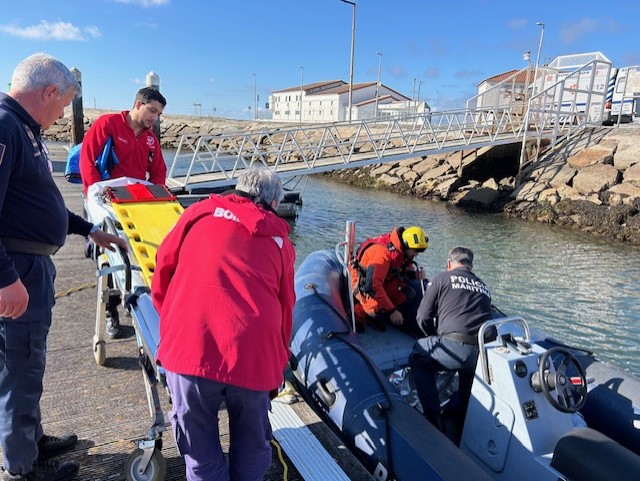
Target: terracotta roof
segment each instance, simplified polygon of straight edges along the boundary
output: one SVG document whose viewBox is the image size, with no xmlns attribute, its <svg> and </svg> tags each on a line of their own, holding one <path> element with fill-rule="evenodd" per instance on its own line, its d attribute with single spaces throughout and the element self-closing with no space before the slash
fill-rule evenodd
<svg viewBox="0 0 640 481">
<path fill-rule="evenodd" d="M 510 77 L 520 71 L 515 69 L 494 76 L 486 79 L 482 81 L 479 85 L 485 82 L 498 83 Z M 529 70 L 524 70 L 514 78 L 517 83 L 526 83 L 527 79 L 527 74 L 531 75 L 529 76 L 531 81 L 533 77 L 533 72 Z"/>
<path fill-rule="evenodd" d="M 379 104 L 384 101 L 394 101 L 397 99 L 394 99 L 392 95 L 386 94 L 387 95 L 383 95 L 379 96 L 378 101 Z M 375 97 L 372 99 L 368 99 L 363 101 L 356 104 L 354 105 L 358 106 L 362 106 L 367 105 L 373 103 L 375 103 Z"/>
</svg>

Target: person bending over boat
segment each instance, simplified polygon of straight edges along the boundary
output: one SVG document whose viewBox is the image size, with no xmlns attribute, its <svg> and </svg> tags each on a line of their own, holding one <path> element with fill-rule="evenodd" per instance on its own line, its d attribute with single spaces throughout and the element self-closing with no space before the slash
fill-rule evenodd
<svg viewBox="0 0 640 481">
<path fill-rule="evenodd" d="M 270 170 L 253 168 L 240 175 L 235 191 L 210 197 L 187 208 L 159 247 L 152 284 L 153 301 L 160 315 L 160 341 L 157 362 L 166 369 L 166 378 L 173 402 L 170 416 L 178 448 L 184 457 L 188 481 L 207 480 L 256 481 L 262 479 L 271 462 L 271 432 L 267 414 L 270 407 L 270 397 L 281 384 L 288 358 L 294 300 L 294 248 L 288 237 L 290 226 L 274 212 L 284 195 L 278 175 Z M 219 441 L 218 412 L 224 400 L 228 414 L 231 442 L 228 466 Z"/>
<path fill-rule="evenodd" d="M 408 284 L 412 280 L 422 278 L 422 272 L 415 269 L 414 258 L 428 248 L 428 237 L 420 227 L 413 226 L 408 228 L 398 227 L 386 234 L 365 240 L 358 249 L 354 259 L 350 266 L 354 299 L 354 310 L 358 330 L 362 331 L 365 325 L 370 325 L 378 330 L 385 331 L 387 321 L 399 327 L 406 323 L 401 309 L 403 304 L 414 299 L 417 292 Z"/>
<path fill-rule="evenodd" d="M 473 265 L 473 252 L 465 247 L 455 247 L 448 253 L 447 270 L 436 275 L 428 284 L 423 298 L 418 308 L 417 323 L 428 337 L 416 340 L 410 358 L 410 364 L 416 384 L 418 396 L 423 408 L 425 417 L 439 429 L 443 429 L 436 379 L 437 371 L 457 371 L 459 375 L 459 408 L 456 421 L 457 434 L 461 433 L 471 392 L 471 387 L 478 357 L 477 335 L 481 325 L 492 317 L 491 296 L 489 289 L 472 271 Z"/>
<path fill-rule="evenodd" d="M 85 195 L 90 186 L 104 179 L 95 164 L 97 158 L 101 156 L 107 140 L 111 138 L 114 152 L 118 162 L 108 173 L 110 178 L 129 177 L 134 179 L 147 180 L 152 183 L 165 185 L 167 171 L 159 141 L 152 130 L 153 123 L 160 117 L 166 104 L 166 99 L 160 92 L 150 87 L 144 87 L 137 92 L 132 108 L 121 112 L 101 115 L 93 123 L 85 135 L 80 152 L 80 171 Z M 118 337 L 120 330 L 119 314 L 117 308 L 121 300 L 119 296 L 113 295 L 108 299 L 105 334 L 112 339 Z M 87 257 L 91 257 L 89 251 L 85 250 Z M 110 287 L 114 282 L 109 278 Z"/>
<path fill-rule="evenodd" d="M 0 442 L 4 456 L 0 476 L 3 481 L 68 481 L 78 472 L 79 464 L 74 461 L 58 462 L 49 458 L 72 448 L 78 442 L 75 434 L 60 436 L 44 435 L 41 423 L 40 401 L 43 391 L 48 334 L 51 327 L 54 296 L 55 267 L 51 257 L 64 243 L 69 232 L 87 236 L 102 247 L 113 249 L 110 243 L 116 243 L 127 249 L 126 241 L 114 235 L 106 233 L 67 209 L 62 196 L 51 175 L 49 160 L 40 133 L 64 115 L 64 108 L 82 92 L 74 74 L 59 60 L 44 54 L 34 54 L 21 61 L 13 72 L 9 92 L 0 94 Z"/>
</svg>

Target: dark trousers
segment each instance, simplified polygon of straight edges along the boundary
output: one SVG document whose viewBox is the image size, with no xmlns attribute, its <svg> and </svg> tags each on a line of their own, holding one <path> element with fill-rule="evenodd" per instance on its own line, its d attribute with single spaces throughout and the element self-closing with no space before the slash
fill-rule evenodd
<svg viewBox="0 0 640 481">
<path fill-rule="evenodd" d="M 437 389 L 436 378 L 438 371 L 457 371 L 459 375 L 459 392 L 458 392 L 460 407 L 457 421 L 458 429 L 462 428 L 468 405 L 478 356 L 478 347 L 472 344 L 468 344 L 437 336 L 430 336 L 416 340 L 410 358 L 410 364 L 416 385 L 417 393 L 427 419 L 439 428 L 442 428 L 440 414 L 440 401 Z"/>
<path fill-rule="evenodd" d="M 55 277 L 55 269 L 50 257 L 27 254 L 11 254 L 18 272 L 30 296 L 28 309 L 19 319 L 13 319 L 0 317 L 0 442 L 4 454 L 3 467 L 12 474 L 26 474 L 30 472 L 38 455 L 37 442 L 43 436 L 39 403 L 42 394 L 46 357 L 46 342 L 51 323 L 51 312 L 54 302 L 53 282 Z"/>
<path fill-rule="evenodd" d="M 270 403 L 268 391 L 254 391 L 193 376 L 184 376 L 167 371 L 166 378 L 173 402 L 173 408 L 169 414 L 178 448 L 185 460 L 187 481 L 262 481 L 264 475 L 271 463 L 271 449 L 270 442 L 272 434 L 268 418 Z M 225 460 L 219 437 L 218 412 L 224 399 L 228 414 L 230 434 L 229 464 Z"/>
</svg>

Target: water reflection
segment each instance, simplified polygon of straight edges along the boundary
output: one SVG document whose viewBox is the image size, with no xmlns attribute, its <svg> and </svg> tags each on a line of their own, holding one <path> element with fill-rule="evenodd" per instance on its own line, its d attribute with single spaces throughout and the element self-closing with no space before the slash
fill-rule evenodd
<svg viewBox="0 0 640 481">
<path fill-rule="evenodd" d="M 447 250 L 456 245 L 467 245 L 476 253 L 475 270 L 491 288 L 495 304 L 508 314 L 522 316 L 548 335 L 594 351 L 602 359 L 640 376 L 640 292 L 634 282 L 640 278 L 640 250 L 636 247 L 621 244 L 553 226 L 543 225 L 486 213 L 466 213 L 442 203 L 427 202 L 383 192 L 359 189 L 316 178 L 310 178 L 303 194 L 304 205 L 296 222 L 292 224 L 292 238 L 296 244 L 297 266 L 312 250 L 331 248 L 343 238 L 346 219 L 357 221 L 356 236 L 358 240 L 387 231 L 397 225 L 421 225 L 430 236 L 430 248 L 418 258 L 430 276 L 444 269 Z"/>
</svg>

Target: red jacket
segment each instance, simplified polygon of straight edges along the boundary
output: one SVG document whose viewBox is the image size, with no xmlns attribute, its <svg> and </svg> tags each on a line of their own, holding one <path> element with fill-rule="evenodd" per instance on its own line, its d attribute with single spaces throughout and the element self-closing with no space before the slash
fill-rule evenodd
<svg viewBox="0 0 640 481">
<path fill-rule="evenodd" d="M 106 114 L 98 117 L 87 131 L 82 144 L 80 160 L 80 170 L 83 183 L 83 189 L 86 194 L 89 186 L 101 180 L 100 175 L 94 164 L 96 159 L 102 152 L 108 136 L 112 138 L 119 164 L 114 167 L 111 173 L 111 179 L 125 176 L 146 181 L 149 173 L 149 182 L 156 184 L 164 184 L 166 179 L 166 166 L 158 139 L 150 129 L 145 129 L 136 137 L 133 130 L 127 122 L 128 111 L 112 114 Z"/>
<path fill-rule="evenodd" d="M 165 369 L 179 374 L 196 376 L 257 391 L 273 390 L 282 383 L 284 370 L 289 356 L 289 347 L 292 325 L 292 312 L 295 296 L 293 284 L 295 252 L 288 235 L 290 228 L 284 220 L 244 197 L 232 194 L 224 196 L 214 195 L 187 208 L 158 249 L 152 287 L 154 305 L 160 314 L 160 342 L 157 359 Z"/>
</svg>

